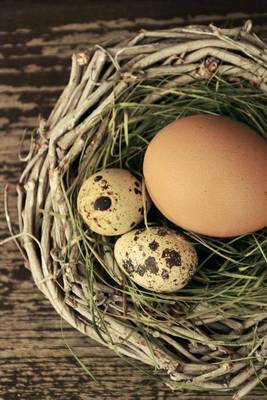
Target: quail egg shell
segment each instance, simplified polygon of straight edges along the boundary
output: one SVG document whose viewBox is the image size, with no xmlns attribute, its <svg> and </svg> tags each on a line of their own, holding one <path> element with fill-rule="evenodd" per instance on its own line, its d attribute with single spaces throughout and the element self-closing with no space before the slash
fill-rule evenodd
<svg viewBox="0 0 267 400">
<path fill-rule="evenodd" d="M 196 250 L 192 244 L 181 234 L 171 229 L 160 227 L 151 227 L 147 229 L 135 229 L 123 235 L 115 242 L 114 255 L 119 267 L 136 283 L 145 288 L 155 292 L 172 292 L 182 288 L 189 282 L 196 270 L 198 261 Z"/>
<path fill-rule="evenodd" d="M 116 235 L 120 235 L 130 230 L 139 224 L 143 220 L 144 210 L 143 206 L 142 185 L 140 181 L 127 170 L 114 168 L 109 169 L 105 169 L 94 174 L 87 179 L 82 185 L 79 192 L 77 200 L 77 208 L 85 223 L 96 233 L 109 236 Z M 146 196 L 147 202 L 147 210 L 149 210 L 151 203 L 147 194 Z"/>
</svg>

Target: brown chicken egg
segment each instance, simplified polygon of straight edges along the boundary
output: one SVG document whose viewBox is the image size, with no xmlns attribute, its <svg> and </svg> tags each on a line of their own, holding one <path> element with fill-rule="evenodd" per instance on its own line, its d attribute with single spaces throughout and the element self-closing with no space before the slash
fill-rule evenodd
<svg viewBox="0 0 267 400">
<path fill-rule="evenodd" d="M 198 233 L 218 237 L 229 237 L 243 234 L 263 228 L 267 225 L 267 141 L 256 132 L 244 124 L 222 116 L 204 115 L 196 115 L 182 118 L 164 127 L 152 140 L 146 150 L 143 167 L 146 186 L 152 200 L 165 217 L 180 227 Z"/>
</svg>

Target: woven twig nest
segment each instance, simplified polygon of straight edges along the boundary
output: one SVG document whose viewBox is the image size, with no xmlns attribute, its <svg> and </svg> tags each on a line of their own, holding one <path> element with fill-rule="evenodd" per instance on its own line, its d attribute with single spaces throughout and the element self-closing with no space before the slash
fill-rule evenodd
<svg viewBox="0 0 267 400">
<path fill-rule="evenodd" d="M 97 46 L 87 52 L 74 54 L 69 82 L 47 120 L 41 120 L 40 125 L 33 137 L 26 167 L 18 184 L 18 205 L 19 225 L 22 238 L 20 245 L 36 284 L 63 318 L 82 333 L 123 355 L 139 360 L 162 372 L 163 379 L 173 389 L 237 391 L 235 399 L 239 399 L 252 389 L 258 381 L 266 376 L 265 362 L 264 317 L 238 322 L 239 314 L 234 318 L 219 318 L 211 312 L 198 323 L 184 320 L 181 311 L 175 322 L 151 324 L 148 308 L 146 318 L 136 323 L 133 317 L 133 298 L 121 289 L 126 287 L 123 277 L 114 265 L 112 253 L 106 251 L 104 239 L 98 246 L 98 254 L 104 255 L 101 260 L 96 257 L 92 245 L 91 259 L 98 273 L 88 276 L 88 270 L 78 248 L 81 233 L 73 221 L 78 216 L 75 207 L 70 208 L 69 193 L 77 193 L 81 180 L 79 176 L 81 169 L 87 177 L 92 163 L 97 166 L 95 154 L 107 137 L 114 103 L 122 102 L 138 85 L 155 84 L 155 90 L 142 98 L 143 104 L 157 104 L 165 89 L 183 87 L 197 81 L 210 82 L 216 74 L 231 83 L 246 81 L 263 93 L 267 91 L 266 63 L 267 59 L 266 46 L 251 30 L 252 26 L 250 21 L 240 28 L 223 29 L 212 26 L 191 26 L 159 31 L 142 31 L 123 42 L 107 49 Z M 249 349 L 222 345 L 222 341 L 214 339 L 214 330 L 205 329 L 218 320 L 233 333 L 248 338 L 252 336 L 258 339 L 257 356 L 251 366 Z M 109 280 L 101 279 L 110 270 Z M 70 179 L 65 178 L 72 170 Z"/>
</svg>

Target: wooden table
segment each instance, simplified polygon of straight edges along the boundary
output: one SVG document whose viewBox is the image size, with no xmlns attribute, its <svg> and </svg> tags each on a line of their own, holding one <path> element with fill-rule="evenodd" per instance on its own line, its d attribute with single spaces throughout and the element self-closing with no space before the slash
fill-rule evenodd
<svg viewBox="0 0 267 400">
<path fill-rule="evenodd" d="M 3 190 L 6 183 L 10 184 L 10 197 L 9 208 L 14 223 L 16 224 L 15 184 L 23 167 L 18 158 L 19 143 L 24 131 L 29 133 L 37 124 L 39 115 L 47 116 L 56 99 L 67 81 L 70 64 L 70 55 L 75 50 L 84 48 L 97 42 L 111 43 L 114 38 L 129 35 L 129 31 L 144 27 L 175 25 L 182 22 L 181 18 L 174 19 L 170 22 L 159 21 L 155 24 L 149 19 L 141 18 L 142 15 L 167 18 L 173 15 L 186 15 L 190 10 L 187 2 L 179 8 L 177 2 L 168 0 L 163 1 L 129 2 L 126 8 L 114 1 L 90 1 L 62 2 L 55 3 L 49 0 L 43 2 L 2 2 L 0 14 L 0 209 L 0 240 L 8 236 L 3 209 Z M 155 380 L 151 382 L 139 371 L 107 349 L 84 337 L 61 320 L 52 307 L 34 285 L 28 270 L 24 269 L 20 255 L 11 241 L 0 249 L 0 400 L 39 400 L 136 399 L 149 400 L 192 399 L 229 399 L 229 396 L 200 394 L 181 394 L 173 393 Z M 65 342 L 71 347 L 80 358 L 92 371 L 99 382 L 91 382 L 82 369 L 78 367 Z M 258 11 L 254 16 L 254 20 L 264 35 L 263 23 L 267 20 L 262 8 L 263 1 L 257 9 L 253 1 L 253 8 Z M 95 22 L 96 19 L 122 17 L 126 17 L 127 13 L 132 17 L 141 17 L 134 21 L 122 20 L 115 22 L 114 20 Z M 246 399 L 263 399 L 262 390 L 258 389 Z M 193 21 L 210 20 L 220 23 L 221 16 L 211 18 L 195 17 Z M 236 23 L 245 19 L 244 15 L 229 17 Z M 206 8 L 213 2 L 202 2 Z M 253 12 L 249 4 L 246 11 Z M 226 12 L 220 5 L 219 12 Z M 191 0 L 191 5 L 198 3 Z"/>
</svg>

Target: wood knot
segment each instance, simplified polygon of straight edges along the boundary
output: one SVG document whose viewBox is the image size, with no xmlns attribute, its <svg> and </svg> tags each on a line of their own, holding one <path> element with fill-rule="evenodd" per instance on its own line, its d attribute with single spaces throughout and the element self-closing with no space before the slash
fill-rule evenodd
<svg viewBox="0 0 267 400">
<path fill-rule="evenodd" d="M 76 54 L 77 63 L 81 66 L 88 64 L 89 60 L 89 56 L 88 53 L 84 52 L 80 52 Z"/>
<path fill-rule="evenodd" d="M 212 73 L 217 70 L 218 64 L 218 60 L 216 58 L 212 57 L 208 57 L 205 61 L 205 66 L 208 71 L 208 72 Z"/>
<path fill-rule="evenodd" d="M 220 61 L 213 57 L 208 57 L 201 63 L 197 72 L 200 77 L 203 78 L 209 79 L 216 70 L 217 70 L 219 62 Z"/>
<path fill-rule="evenodd" d="M 125 83 L 129 84 L 134 83 L 145 74 L 144 73 L 143 71 L 136 71 L 135 74 L 134 74 L 130 72 L 125 72 L 121 74 L 122 79 Z"/>
</svg>

